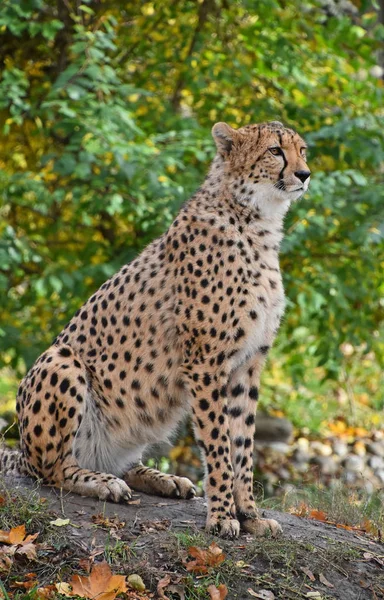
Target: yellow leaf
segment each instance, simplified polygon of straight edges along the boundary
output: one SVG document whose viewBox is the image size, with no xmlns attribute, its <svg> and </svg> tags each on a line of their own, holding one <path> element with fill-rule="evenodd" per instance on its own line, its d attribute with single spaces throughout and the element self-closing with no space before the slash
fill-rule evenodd
<svg viewBox="0 0 384 600">
<path fill-rule="evenodd" d="M 50 524 L 59 527 L 66 526 L 70 523 L 70 519 L 63 519 L 59 518 L 55 520 L 50 522 Z"/>
<path fill-rule="evenodd" d="M 128 582 L 130 586 L 134 589 L 138 591 L 144 591 L 145 589 L 145 585 L 142 579 L 139 575 L 135 574 L 133 574 L 128 577 Z"/>
</svg>

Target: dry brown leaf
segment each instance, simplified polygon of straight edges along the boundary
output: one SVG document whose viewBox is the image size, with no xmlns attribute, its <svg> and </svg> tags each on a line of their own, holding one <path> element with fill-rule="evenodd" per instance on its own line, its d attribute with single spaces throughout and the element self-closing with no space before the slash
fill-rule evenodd
<svg viewBox="0 0 384 600">
<path fill-rule="evenodd" d="M 83 558 L 79 560 L 78 564 L 80 568 L 88 573 L 90 572 L 91 568 L 91 559 L 89 558 Z"/>
<path fill-rule="evenodd" d="M 170 520 L 166 519 L 161 519 L 163 520 L 155 521 L 143 521 L 139 526 L 141 531 L 148 533 L 149 532 L 168 530 L 171 524 Z"/>
<path fill-rule="evenodd" d="M 53 600 L 57 594 L 57 590 L 55 585 L 49 585 L 47 586 L 38 588 L 35 593 L 35 596 L 36 600 Z"/>
<path fill-rule="evenodd" d="M 29 580 L 27 581 L 22 581 L 24 582 L 18 581 L 14 581 L 12 582 L 10 587 L 12 588 L 19 589 L 23 589 L 27 590 L 32 588 L 36 586 L 38 581 L 34 580 Z"/>
<path fill-rule="evenodd" d="M 170 576 L 166 575 L 165 577 L 160 580 L 159 581 L 157 585 L 157 593 L 160 599 L 165 600 L 169 600 L 169 599 L 164 593 L 164 589 L 170 584 L 171 580 Z"/>
<path fill-rule="evenodd" d="M 328 581 L 322 573 L 320 573 L 319 576 L 319 581 L 324 585 L 329 588 L 333 588 L 334 586 L 333 584 Z"/>
<path fill-rule="evenodd" d="M 212 542 L 208 549 L 204 550 L 198 547 L 190 547 L 188 550 L 189 555 L 196 559 L 193 561 L 185 562 L 184 564 L 187 570 L 194 573 L 205 574 L 209 571 L 210 568 L 217 566 L 225 560 L 225 555 L 220 547 L 214 542 Z"/>
<path fill-rule="evenodd" d="M 9 531 L 0 530 L 0 543 L 3 543 L 12 545 L 17 544 L 24 540 L 26 531 L 25 530 L 25 525 L 20 525 L 20 526 L 13 528 Z"/>
<path fill-rule="evenodd" d="M 4 552 L 0 551 L 0 573 L 8 573 L 10 570 L 12 566 L 13 562 L 12 558 L 9 556 Z"/>
<path fill-rule="evenodd" d="M 311 571 L 306 567 L 300 567 L 301 571 L 307 575 L 307 576 L 312 582 L 315 581 L 315 577 Z"/>
<path fill-rule="evenodd" d="M 92 516 L 92 522 L 102 527 L 109 529 L 121 529 L 125 526 L 125 522 L 119 520 L 117 516 L 110 518 L 100 513 Z"/>
<path fill-rule="evenodd" d="M 227 597 L 228 591 L 226 585 L 222 584 L 219 585 L 218 588 L 214 585 L 213 584 L 209 586 L 208 586 L 207 590 L 210 596 L 211 600 L 223 600 Z"/>
<path fill-rule="evenodd" d="M 315 510 L 311 510 L 309 514 L 309 518 L 320 521 L 325 522 L 326 522 L 327 518 L 326 513 L 323 511 L 317 510 L 313 509 Z"/>
<path fill-rule="evenodd" d="M 59 592 L 67 596 L 73 596 L 77 595 L 87 599 L 108 600 L 114 600 L 119 593 L 127 591 L 126 580 L 124 576 L 118 575 L 113 575 L 108 563 L 104 562 L 95 565 L 92 570 L 90 576 L 73 575 L 70 582 L 72 589 L 68 594 L 68 587 L 60 585 Z"/>
</svg>

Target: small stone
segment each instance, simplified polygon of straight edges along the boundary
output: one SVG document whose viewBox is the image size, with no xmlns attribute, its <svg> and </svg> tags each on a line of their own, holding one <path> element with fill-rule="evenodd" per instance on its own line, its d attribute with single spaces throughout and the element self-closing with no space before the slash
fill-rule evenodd
<svg viewBox="0 0 384 600">
<path fill-rule="evenodd" d="M 298 449 L 302 450 L 303 451 L 308 451 L 309 449 L 309 441 L 307 438 L 301 437 L 299 439 L 298 437 L 296 444 Z"/>
<path fill-rule="evenodd" d="M 384 484 L 384 470 L 380 470 L 375 473 L 376 477 L 380 480 L 381 483 Z"/>
<path fill-rule="evenodd" d="M 378 441 L 374 442 L 373 441 L 369 441 L 366 447 L 368 452 L 372 454 L 380 457 L 384 457 L 384 445 Z"/>
<path fill-rule="evenodd" d="M 384 459 L 380 456 L 375 456 L 375 455 L 369 457 L 367 462 L 373 471 L 384 469 Z"/>
<path fill-rule="evenodd" d="M 311 463 L 319 466 L 320 468 L 321 474 L 326 475 L 334 475 L 337 471 L 337 466 L 332 457 L 328 456 L 316 456 L 311 459 Z"/>
<path fill-rule="evenodd" d="M 332 453 L 332 449 L 330 445 L 322 443 L 318 441 L 315 441 L 310 444 L 311 449 L 318 455 L 323 456 L 330 456 Z"/>
<path fill-rule="evenodd" d="M 365 463 L 362 457 L 354 454 L 350 454 L 350 455 L 346 457 L 343 463 L 344 468 L 348 471 L 356 473 L 361 472 L 364 470 Z"/>
<path fill-rule="evenodd" d="M 294 462 L 299 464 L 308 463 L 311 457 L 309 453 L 299 448 L 296 448 L 292 456 L 292 459 Z"/>
<path fill-rule="evenodd" d="M 347 444 L 340 440 L 335 440 L 333 443 L 333 450 L 335 454 L 341 458 L 344 458 L 348 453 L 348 448 Z"/>
<path fill-rule="evenodd" d="M 362 457 L 366 455 L 366 448 L 364 442 L 360 440 L 359 440 L 355 442 L 353 446 L 353 452 L 358 456 Z"/>
</svg>

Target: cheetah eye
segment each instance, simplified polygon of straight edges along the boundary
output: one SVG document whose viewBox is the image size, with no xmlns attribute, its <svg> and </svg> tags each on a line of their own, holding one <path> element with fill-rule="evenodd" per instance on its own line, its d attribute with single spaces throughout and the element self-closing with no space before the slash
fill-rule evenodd
<svg viewBox="0 0 384 600">
<path fill-rule="evenodd" d="M 304 158 L 306 158 L 307 149 L 306 147 L 302 147 L 300 150 L 300 155 Z"/>
<path fill-rule="evenodd" d="M 273 147 L 268 149 L 274 156 L 282 156 L 283 154 L 282 149 L 279 147 Z"/>
</svg>

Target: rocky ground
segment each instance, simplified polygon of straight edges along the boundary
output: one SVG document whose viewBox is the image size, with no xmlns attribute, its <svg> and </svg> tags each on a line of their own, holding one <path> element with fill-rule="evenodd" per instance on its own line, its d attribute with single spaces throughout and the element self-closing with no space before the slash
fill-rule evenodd
<svg viewBox="0 0 384 600">
<path fill-rule="evenodd" d="M 204 534 L 205 503 L 202 498 L 186 501 L 165 499 L 138 494 L 130 505 L 117 505 L 37 486 L 35 482 L 25 478 L 12 479 L 6 478 L 0 487 L 0 530 L 25 523 L 30 534 L 38 532 L 36 560 L 18 562 L 16 554 L 11 566 L 0 574 L 5 598 L 29 599 L 38 598 L 26 592 L 20 595 L 20 586 L 33 576 L 40 587 L 69 580 L 72 573 L 85 573 L 94 564 L 106 559 L 114 573 L 140 576 L 146 589 L 136 593 L 132 588 L 129 597 L 138 599 L 165 598 L 172 600 L 204 600 L 210 598 L 223 599 L 224 595 L 212 596 L 208 589 L 211 584 L 227 591 L 227 600 L 248 600 L 252 598 L 291 600 L 305 598 L 351 600 L 375 600 L 384 598 L 384 545 L 379 541 L 380 533 L 365 532 L 360 528 L 346 528 L 326 523 L 321 515 L 311 515 L 321 520 L 302 518 L 289 514 L 266 510 L 266 516 L 277 519 L 285 530 L 281 538 L 257 540 L 243 533 L 237 540 L 225 540 Z M 207 550 L 212 541 L 216 542 L 222 560 L 205 564 Z M 203 568 L 199 570 L 188 567 L 196 554 L 198 548 Z M 159 587 L 159 581 L 168 582 L 166 588 Z"/>
<path fill-rule="evenodd" d="M 256 441 L 254 454 L 257 479 L 262 484 L 264 497 L 281 496 L 297 488 L 312 484 L 329 487 L 340 483 L 352 490 L 362 490 L 369 494 L 384 489 L 384 430 L 369 432 L 361 428 L 349 428 L 342 422 L 334 424 L 334 431 L 322 437 L 306 436 L 299 434 L 294 437 L 292 425 L 284 419 L 263 417 Z M 183 447 L 161 447 L 158 456 L 170 454 L 171 460 L 170 471 L 189 477 L 195 481 L 200 481 L 202 473 L 198 450 L 192 439 Z"/>
</svg>

